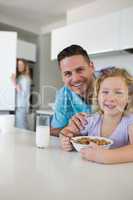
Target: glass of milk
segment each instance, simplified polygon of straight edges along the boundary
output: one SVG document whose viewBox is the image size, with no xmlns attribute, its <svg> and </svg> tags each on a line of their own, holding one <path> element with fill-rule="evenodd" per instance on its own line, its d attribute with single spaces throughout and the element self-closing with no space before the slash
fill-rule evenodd
<svg viewBox="0 0 133 200">
<path fill-rule="evenodd" d="M 36 146 L 40 148 L 47 148 L 49 146 L 50 136 L 50 116 L 48 115 L 44 115 L 42 114 L 37 116 L 36 127 Z"/>
</svg>

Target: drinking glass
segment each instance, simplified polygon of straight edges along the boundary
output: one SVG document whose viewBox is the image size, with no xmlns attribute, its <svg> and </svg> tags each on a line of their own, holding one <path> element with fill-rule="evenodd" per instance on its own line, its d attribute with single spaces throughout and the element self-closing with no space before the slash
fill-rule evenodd
<svg viewBox="0 0 133 200">
<path fill-rule="evenodd" d="M 39 115 L 38 117 L 37 115 L 36 128 L 36 146 L 40 148 L 45 148 L 49 146 L 50 136 L 50 116 L 48 115 Z"/>
</svg>

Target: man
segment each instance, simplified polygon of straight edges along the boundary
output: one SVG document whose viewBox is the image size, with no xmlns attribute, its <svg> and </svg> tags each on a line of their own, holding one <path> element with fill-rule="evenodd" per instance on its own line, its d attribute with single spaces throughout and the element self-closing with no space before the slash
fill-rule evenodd
<svg viewBox="0 0 133 200">
<path fill-rule="evenodd" d="M 77 45 L 72 45 L 64 49 L 59 53 L 57 58 L 59 67 L 64 85 L 59 91 L 56 97 L 55 106 L 55 112 L 52 119 L 51 126 L 51 135 L 58 136 L 60 131 L 66 126 L 68 125 L 70 119 L 71 119 L 75 125 L 75 129 L 76 127 L 78 133 L 78 128 L 84 124 L 85 122 L 85 118 L 84 120 L 85 113 L 87 113 L 91 112 L 91 104 L 93 88 L 93 81 L 94 67 L 87 53 L 81 46 Z M 81 113 L 77 115 L 76 114 L 76 113 Z"/>
</svg>

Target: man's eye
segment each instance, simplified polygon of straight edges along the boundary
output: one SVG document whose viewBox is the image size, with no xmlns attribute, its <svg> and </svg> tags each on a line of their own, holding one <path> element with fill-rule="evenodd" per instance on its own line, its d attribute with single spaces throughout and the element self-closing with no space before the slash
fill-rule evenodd
<svg viewBox="0 0 133 200">
<path fill-rule="evenodd" d="M 64 76 L 68 77 L 72 75 L 71 74 L 70 72 L 66 72 L 65 74 L 64 72 Z"/>
<path fill-rule="evenodd" d="M 79 74 L 81 72 L 85 70 L 81 68 L 80 68 L 76 70 Z"/>
</svg>

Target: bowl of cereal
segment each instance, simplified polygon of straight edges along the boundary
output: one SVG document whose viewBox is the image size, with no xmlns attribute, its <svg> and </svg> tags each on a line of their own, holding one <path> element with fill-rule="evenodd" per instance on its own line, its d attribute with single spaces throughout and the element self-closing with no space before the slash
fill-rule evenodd
<svg viewBox="0 0 133 200">
<path fill-rule="evenodd" d="M 92 142 L 96 143 L 96 144 L 101 146 L 106 149 L 109 149 L 113 143 L 113 140 L 103 137 L 95 136 L 76 136 L 78 137 L 73 137 L 71 141 L 72 143 L 72 144 L 77 151 L 80 151 L 82 147 L 83 148 L 89 147 L 91 141 Z"/>
</svg>

